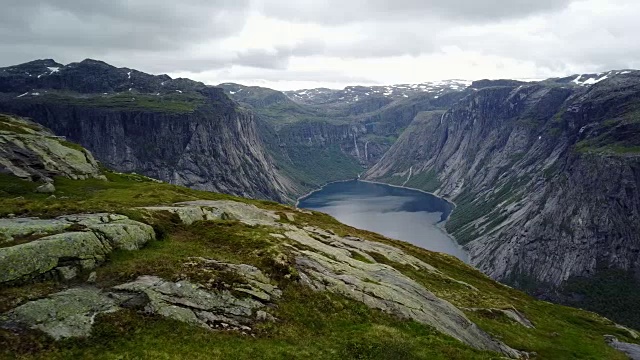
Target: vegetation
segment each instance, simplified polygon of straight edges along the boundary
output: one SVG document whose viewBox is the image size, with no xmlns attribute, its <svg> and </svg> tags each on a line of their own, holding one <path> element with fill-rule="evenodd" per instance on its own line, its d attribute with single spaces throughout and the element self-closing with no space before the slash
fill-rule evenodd
<svg viewBox="0 0 640 360">
<path fill-rule="evenodd" d="M 640 314 L 637 310 L 637 306 L 640 302 L 640 284 L 633 274 L 617 269 L 610 269 L 598 268 L 595 276 L 588 278 L 570 278 L 562 289 L 562 293 L 567 297 L 566 304 L 578 306 L 590 310 L 597 311 L 605 316 L 613 318 L 622 319 L 628 324 L 640 329 Z"/>
<path fill-rule="evenodd" d="M 51 91 L 37 96 L 25 97 L 16 100 L 23 102 L 36 103 L 53 103 L 61 105 L 71 105 L 76 106 L 118 110 L 140 110 L 171 113 L 187 113 L 195 111 L 198 107 L 204 104 L 205 98 L 201 95 L 195 92 L 150 94 L 145 94 L 134 92 L 108 94 L 96 95 L 78 94 L 67 92 L 55 92 Z"/>
<path fill-rule="evenodd" d="M 295 282 L 295 268 L 274 263 L 272 255 L 286 248 L 281 240 L 268 235 L 276 229 L 259 226 L 248 226 L 232 220 L 224 220 L 183 225 L 172 215 L 160 213 L 152 216 L 133 207 L 196 199 L 235 199 L 279 212 L 292 211 L 289 207 L 271 202 L 242 199 L 154 182 L 142 176 L 107 173 L 109 181 L 56 179 L 57 199 L 53 200 L 32 192 L 35 185 L 6 175 L 0 176 L 0 206 L 3 215 L 12 212 L 18 214 L 48 216 L 85 211 L 114 211 L 151 224 L 160 238 L 139 251 L 117 251 L 111 254 L 106 265 L 97 269 L 98 287 L 106 287 L 148 274 L 175 280 L 187 277 L 193 281 L 207 283 L 202 274 L 190 270 L 183 265 L 190 257 L 201 256 L 229 262 L 253 264 L 277 281 L 284 294 L 273 314 L 279 321 L 255 325 L 252 336 L 236 332 L 212 332 L 174 321 L 126 310 L 97 317 L 91 338 L 55 342 L 35 330 L 17 334 L 9 330 L 0 330 L 0 356 L 51 359 L 80 358 L 258 358 L 379 359 L 493 359 L 495 354 L 474 350 L 428 326 L 397 318 L 370 308 L 360 302 L 327 293 L 314 292 Z M 622 330 L 615 328 L 611 322 L 594 314 L 538 301 L 516 290 L 499 284 L 451 256 L 432 252 L 370 232 L 349 227 L 324 214 L 295 212 L 295 223 L 299 226 L 311 225 L 330 230 L 342 236 L 351 235 L 395 246 L 437 268 L 443 276 L 422 272 L 379 256 L 374 259 L 392 266 L 421 283 L 437 295 L 462 308 L 518 308 L 535 324 L 536 329 L 527 329 L 507 319 L 469 310 L 466 314 L 484 329 L 515 348 L 537 352 L 539 359 L 624 359 L 623 355 L 608 347 L 602 339 L 602 334 L 612 334 L 625 341 L 634 341 Z M 68 282 L 48 282 L 0 288 L 0 311 L 73 285 L 75 280 Z M 370 261 L 363 256 L 360 261 Z"/>
</svg>

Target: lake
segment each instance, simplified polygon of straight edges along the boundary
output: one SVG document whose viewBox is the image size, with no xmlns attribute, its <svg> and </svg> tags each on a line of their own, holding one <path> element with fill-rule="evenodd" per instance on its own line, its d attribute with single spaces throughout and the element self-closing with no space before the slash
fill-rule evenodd
<svg viewBox="0 0 640 360">
<path fill-rule="evenodd" d="M 453 209 L 453 205 L 445 200 L 434 195 L 415 190 L 355 180 L 331 183 L 300 199 L 297 206 L 326 213 L 342 222 L 354 227 L 371 231 L 396 239 L 405 241 L 426 249 L 451 254 L 468 263 L 467 255 L 454 240 L 445 233 L 439 226 L 446 220 Z"/>
</svg>

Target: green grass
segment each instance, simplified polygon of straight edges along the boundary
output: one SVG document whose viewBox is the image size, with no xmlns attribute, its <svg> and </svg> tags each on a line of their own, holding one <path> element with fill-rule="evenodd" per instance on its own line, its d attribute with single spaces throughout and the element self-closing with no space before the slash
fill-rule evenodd
<svg viewBox="0 0 640 360">
<path fill-rule="evenodd" d="M 55 177 L 56 199 L 49 199 L 50 194 L 40 194 L 33 192 L 39 184 L 19 179 L 11 175 L 0 174 L 0 216 L 5 216 L 12 213 L 18 215 L 52 216 L 85 211 L 120 211 L 132 207 L 159 204 L 165 204 L 196 199 L 239 199 L 228 195 L 194 190 L 165 183 L 159 184 L 144 177 L 135 175 L 126 175 L 107 172 L 108 181 L 96 179 L 74 180 L 62 177 Z"/>
<path fill-rule="evenodd" d="M 413 176 L 406 182 L 405 186 L 423 190 L 425 191 L 432 192 L 439 188 L 441 186 L 441 182 L 439 180 L 434 170 L 430 170 L 425 172 L 411 175 Z"/>
<path fill-rule="evenodd" d="M 0 177 L 2 185 L 15 184 L 0 193 L 0 207 L 5 212 L 19 212 L 31 215 L 51 215 L 84 211 L 116 211 L 153 225 L 159 238 L 138 251 L 116 251 L 109 256 L 107 263 L 97 269 L 97 287 L 107 287 L 133 279 L 141 275 L 157 275 L 171 280 L 186 279 L 208 285 L 211 279 L 227 279 L 230 274 L 202 272 L 184 265 L 192 257 L 207 257 L 222 261 L 255 265 L 272 278 L 285 293 L 276 307 L 269 310 L 279 321 L 254 326 L 253 336 L 234 332 L 212 332 L 158 317 L 150 317 L 127 310 L 98 317 L 91 338 L 55 342 L 34 330 L 18 334 L 0 329 L 0 354 L 12 359 L 18 354 L 26 358 L 54 359 L 81 358 L 111 359 L 116 358 L 229 358 L 408 359 L 493 359 L 496 354 L 474 350 L 428 326 L 405 320 L 371 309 L 359 302 L 323 292 L 314 292 L 296 283 L 297 275 L 285 241 L 269 235 L 280 230 L 262 226 L 250 226 L 231 220 L 200 222 L 185 227 L 170 213 L 147 213 L 130 207 L 194 199 L 229 199 L 233 197 L 151 182 L 141 176 L 108 174 L 109 181 L 56 179 L 59 196 L 52 202 L 31 191 L 33 185 L 4 175 Z M 393 267 L 422 284 L 433 293 L 459 307 L 518 308 L 535 324 L 536 329 L 526 329 L 502 318 L 470 311 L 466 314 L 484 329 L 514 348 L 538 352 L 538 359 L 624 359 L 623 355 L 608 347 L 601 337 L 605 334 L 613 334 L 626 341 L 633 341 L 609 321 L 592 313 L 535 300 L 521 292 L 500 284 L 451 256 L 432 252 L 367 231 L 350 227 L 325 214 L 295 212 L 295 226 L 317 226 L 343 236 L 349 235 L 393 245 L 437 268 L 444 277 L 393 262 L 380 255 L 375 255 L 375 260 Z M 73 280 L 65 283 L 52 282 L 0 288 L 0 311 L 79 283 L 83 280 Z M 266 201 L 241 200 L 279 212 L 294 212 L 290 207 Z M 366 257 L 360 255 L 356 259 L 370 263 Z M 89 274 L 83 273 L 78 279 L 86 279 Z M 277 257 L 286 261 L 273 261 Z M 23 199 L 13 199 L 19 194 Z"/>
<path fill-rule="evenodd" d="M 128 93 L 120 93 L 104 95 L 93 95 L 89 96 L 63 92 L 51 92 L 35 97 L 26 97 L 17 100 L 22 102 L 37 103 L 51 103 L 76 106 L 123 110 L 140 110 L 171 113 L 188 113 L 192 112 L 205 103 L 205 98 L 201 95 L 197 93 L 187 92 L 181 94 L 177 93 L 164 93 L 159 95 L 149 94 L 143 94 L 134 92 Z"/>
</svg>

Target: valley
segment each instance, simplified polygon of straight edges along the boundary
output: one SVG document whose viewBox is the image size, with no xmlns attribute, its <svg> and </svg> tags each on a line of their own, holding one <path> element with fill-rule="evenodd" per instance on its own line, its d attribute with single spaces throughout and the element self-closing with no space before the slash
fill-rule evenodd
<svg viewBox="0 0 640 360">
<path fill-rule="evenodd" d="M 640 72 L 628 70 L 527 82 L 515 80 L 448 81 L 388 86 L 352 86 L 341 90 L 317 89 L 283 92 L 267 88 L 229 83 L 213 86 L 189 80 L 145 73 L 90 59 L 65 65 L 46 59 L 0 69 L 0 136 L 1 214 L 3 218 L 81 216 L 98 212 L 113 215 L 116 222 L 134 221 L 154 228 L 154 236 L 172 239 L 170 244 L 147 238 L 135 247 L 152 255 L 160 263 L 149 263 L 116 247 L 94 258 L 108 264 L 100 272 L 99 293 L 126 293 L 131 299 L 109 305 L 124 309 L 141 287 L 173 287 L 181 281 L 205 281 L 181 271 L 195 254 L 217 269 L 208 290 L 249 291 L 262 308 L 278 301 L 272 286 L 285 288 L 285 309 L 275 315 L 286 320 L 291 331 L 300 331 L 298 299 L 317 299 L 306 291 L 330 291 L 336 298 L 325 305 L 352 318 L 363 311 L 352 300 L 381 311 L 371 323 L 403 330 L 396 346 L 416 330 L 379 314 L 392 314 L 419 322 L 455 339 L 434 337 L 443 350 L 450 340 L 463 347 L 464 357 L 486 358 L 488 351 L 518 358 L 535 351 L 545 358 L 582 358 L 563 351 L 588 341 L 575 334 L 585 332 L 591 340 L 612 333 L 630 344 L 638 339 L 613 324 L 640 327 L 637 310 L 640 292 Z M 40 274 L 27 271 L 0 292 L 8 304 L 24 305 L 74 287 L 74 276 L 59 283 L 60 274 L 91 273 L 81 262 L 64 265 L 72 256 Z M 561 314 L 566 308 L 536 300 L 528 296 L 594 311 L 616 322 L 579 310 L 569 310 L 581 325 L 568 327 L 561 340 L 548 338 L 574 318 L 551 319 L 547 314 Z M 441 296 L 453 320 L 410 313 L 434 295 Z M 530 336 L 527 342 L 511 333 L 514 325 L 502 311 L 514 308 L 515 315 L 523 311 L 539 330 L 516 330 Z M 238 261 L 272 276 L 265 284 L 228 274 Z M 204 236 L 218 241 L 221 236 L 237 239 L 251 251 L 225 243 L 222 250 L 208 244 L 184 243 L 190 237 Z M 388 280 L 404 284 L 399 293 L 418 291 L 419 299 L 404 299 L 400 307 L 390 305 L 394 292 L 384 287 Z M 212 318 L 212 309 L 190 310 L 191 317 L 210 328 L 229 321 Z M 32 231 L 7 241 L 7 250 L 39 239 L 41 234 Z M 114 321 L 131 325 L 142 321 L 131 312 L 123 319 L 106 317 L 106 332 Z M 588 350 L 608 358 L 616 358 L 602 340 Z M 34 334 L 48 351 L 70 354 Z M 254 335 L 268 337 L 273 325 L 260 325 Z M 324 189 L 299 200 L 299 209 L 286 205 L 330 182 Z M 354 290 L 364 295 L 346 302 L 336 299 Z M 177 250 L 168 271 L 160 257 Z M 253 318 L 235 319 L 238 329 L 255 323 Z M 450 324 L 462 321 L 473 329 L 469 334 Z M 350 270 L 358 280 L 352 284 L 341 276 Z M 88 350 L 82 343 L 71 346 L 76 355 Z M 30 284 L 52 280 L 44 291 Z M 417 262 L 394 251 L 398 248 L 421 260 Z M 434 195 L 369 182 L 376 182 L 425 191 Z M 319 212 L 307 212 L 303 207 L 328 213 L 345 224 Z M 52 192 L 34 193 L 35 189 L 45 185 Z M 172 308 L 172 300 L 152 305 Z M 279 333 L 279 340 L 292 341 L 288 334 Z M 349 344 L 341 344 L 335 351 L 347 351 Z M 82 224 L 81 233 L 94 231 Z M 100 228 L 113 225 L 101 220 Z M 66 233 L 46 232 L 53 237 Z"/>
</svg>

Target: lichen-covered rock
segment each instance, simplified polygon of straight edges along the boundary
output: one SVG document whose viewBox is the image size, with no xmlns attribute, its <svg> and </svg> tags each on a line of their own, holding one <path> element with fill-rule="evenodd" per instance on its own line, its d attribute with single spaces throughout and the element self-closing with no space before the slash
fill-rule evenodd
<svg viewBox="0 0 640 360">
<path fill-rule="evenodd" d="M 117 311 L 118 307 L 114 300 L 97 288 L 73 288 L 50 296 L 46 298 L 26 303 L 14 309 L 0 317 L 3 327 L 18 326 L 41 330 L 56 339 L 72 337 L 84 337 L 89 336 L 96 314 Z"/>
<path fill-rule="evenodd" d="M 180 218 L 182 222 L 188 225 L 196 221 L 223 219 L 234 219 L 250 225 L 273 225 L 280 217 L 274 212 L 268 210 L 260 209 L 254 205 L 233 201 L 219 200 L 221 201 L 207 200 L 192 201 L 177 203 L 172 206 L 160 206 L 144 207 L 143 209 L 150 211 L 166 211 L 177 214 Z"/>
<path fill-rule="evenodd" d="M 516 358 L 520 357 L 521 353 L 494 339 L 472 322 L 457 308 L 448 302 L 439 298 L 415 281 L 390 266 L 372 261 L 371 257 L 365 257 L 368 261 L 361 261 L 352 257 L 352 252 L 365 253 L 363 249 L 389 256 L 397 262 L 411 265 L 426 271 L 430 271 L 436 276 L 443 276 L 435 268 L 393 247 L 353 238 L 343 238 L 327 233 L 317 239 L 311 236 L 320 230 L 310 228 L 306 230 L 291 230 L 284 233 L 288 238 L 304 245 L 297 253 L 296 264 L 302 283 L 318 291 L 329 291 L 361 301 L 371 308 L 375 308 L 429 325 L 475 348 L 494 351 Z"/>
<path fill-rule="evenodd" d="M 42 185 L 37 187 L 35 190 L 36 192 L 41 193 L 54 193 L 56 189 L 53 183 L 46 183 Z"/>
<path fill-rule="evenodd" d="M 129 219 L 125 216 L 113 214 L 80 214 L 78 215 L 69 215 L 50 220 L 26 218 L 0 219 L 0 233 L 4 239 L 12 239 L 17 236 L 40 234 L 44 236 L 32 241 L 8 247 L 0 248 L 0 283 L 18 281 L 40 276 L 59 267 L 64 268 L 57 273 L 66 279 L 76 273 L 75 268 L 89 269 L 104 261 L 106 255 L 116 249 L 137 250 L 156 236 L 151 226 Z M 64 232 L 74 226 L 74 231 Z"/>
<path fill-rule="evenodd" d="M 197 284 L 186 281 L 170 282 L 154 276 L 143 276 L 132 282 L 114 287 L 115 290 L 131 293 L 142 293 L 148 298 L 148 302 L 143 306 L 146 312 L 201 326 L 209 329 L 220 328 L 222 323 L 239 327 L 254 321 L 256 315 L 255 310 L 264 307 L 265 303 L 252 297 L 237 297 L 227 290 L 208 290 Z"/>
<path fill-rule="evenodd" d="M 69 144 L 62 139 L 55 136 L 45 128 L 31 121 L 22 118 L 0 114 L 0 123 L 4 125 L 0 135 L 0 172 L 9 173 L 28 180 L 44 180 L 50 182 L 54 176 L 63 176 L 74 179 L 99 178 L 104 178 L 97 163 L 89 151 Z M 46 184 L 39 188 L 39 192 L 51 193 L 56 189 Z"/>
</svg>

